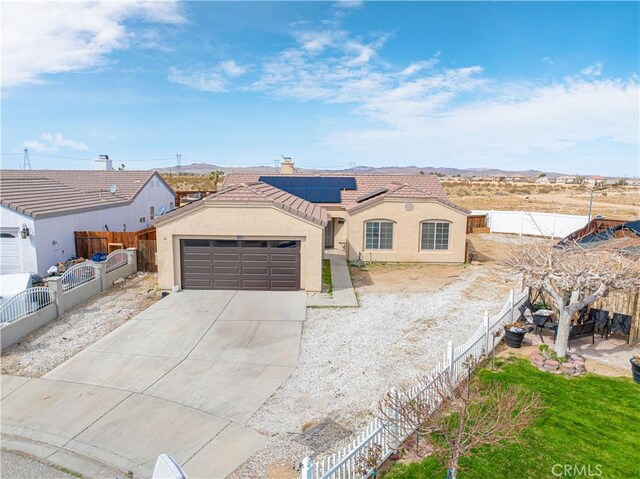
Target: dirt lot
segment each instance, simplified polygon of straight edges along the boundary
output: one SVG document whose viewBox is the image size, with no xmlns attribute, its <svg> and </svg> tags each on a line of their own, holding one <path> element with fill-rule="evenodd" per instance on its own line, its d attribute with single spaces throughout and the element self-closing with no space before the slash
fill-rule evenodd
<svg viewBox="0 0 640 479">
<path fill-rule="evenodd" d="M 152 304 L 160 298 L 157 289 L 157 275 L 147 273 L 142 276 L 136 275 L 70 310 L 2 352 L 1 361 L 2 374 L 36 377 L 42 376 L 113 330 Z"/>
<path fill-rule="evenodd" d="M 373 264 L 365 272 L 353 267 L 351 271 L 361 304 L 361 308 L 309 308 L 304 326 L 298 367 L 285 383 L 250 420 L 249 425 L 270 437 L 269 444 L 233 474 L 233 478 L 275 478 L 295 477 L 291 464 L 309 454 L 319 454 L 343 441 L 370 421 L 375 413 L 380 396 L 392 386 L 405 384 L 428 371 L 440 360 L 450 339 L 457 343 L 466 340 L 481 323 L 484 311 L 496 314 L 507 300 L 509 288 L 519 289 L 519 278 L 501 271 L 496 253 L 504 249 L 506 243 L 520 243 L 532 240 L 502 235 L 473 235 L 472 240 L 484 260 L 464 265 Z"/>
<path fill-rule="evenodd" d="M 584 215 L 588 214 L 590 190 L 586 186 L 574 185 L 546 185 L 524 184 L 509 184 L 493 182 L 472 182 L 468 183 L 448 182 L 443 182 L 446 191 L 452 201 L 459 205 L 472 210 L 522 210 Z M 607 218 L 626 219 L 637 219 L 640 215 L 640 187 L 610 187 L 605 190 L 595 192 L 593 202 L 593 215 L 600 214 Z"/>
<path fill-rule="evenodd" d="M 169 174 L 163 174 L 162 177 L 174 190 L 199 190 L 208 191 L 215 190 L 215 187 L 213 183 L 207 175 L 195 175 L 183 174 L 179 175 Z"/>
</svg>

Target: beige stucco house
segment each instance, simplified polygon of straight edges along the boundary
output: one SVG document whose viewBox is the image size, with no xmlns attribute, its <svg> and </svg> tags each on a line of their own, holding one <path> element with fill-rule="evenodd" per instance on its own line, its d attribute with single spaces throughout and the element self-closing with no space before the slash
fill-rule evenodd
<svg viewBox="0 0 640 479">
<path fill-rule="evenodd" d="M 175 285 L 182 288 L 211 289 L 322 290 L 321 272 L 324 250 L 330 248 L 344 250 L 348 260 L 395 262 L 460 263 L 465 261 L 466 219 L 469 212 L 449 201 L 437 178 L 430 175 L 309 175 L 296 172 L 288 161 L 277 176 L 229 173 L 219 192 L 163 216 L 156 221 L 158 249 L 157 255 L 160 289 L 170 289 Z"/>
</svg>

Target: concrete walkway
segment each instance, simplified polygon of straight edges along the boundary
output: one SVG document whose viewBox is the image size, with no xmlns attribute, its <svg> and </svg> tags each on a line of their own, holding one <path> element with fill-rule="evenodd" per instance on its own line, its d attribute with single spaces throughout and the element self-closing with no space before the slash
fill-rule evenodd
<svg viewBox="0 0 640 479">
<path fill-rule="evenodd" d="M 344 251 L 334 250 L 325 250 L 325 258 L 330 260 L 333 288 L 332 295 L 326 294 L 309 294 L 307 298 L 307 306 L 314 307 L 358 307 L 359 305 L 352 283 Z"/>
<path fill-rule="evenodd" d="M 222 478 L 229 474 L 265 444 L 265 437 L 244 425 L 297 367 L 302 326 L 306 313 L 304 292 L 184 291 L 165 298 L 41 378 L 2 377 L 1 417 L 3 446 L 8 439 L 14 449 L 21 450 L 92 477 L 112 477 L 107 466 L 150 478 L 157 456 L 162 453 L 171 454 L 191 478 Z"/>
</svg>

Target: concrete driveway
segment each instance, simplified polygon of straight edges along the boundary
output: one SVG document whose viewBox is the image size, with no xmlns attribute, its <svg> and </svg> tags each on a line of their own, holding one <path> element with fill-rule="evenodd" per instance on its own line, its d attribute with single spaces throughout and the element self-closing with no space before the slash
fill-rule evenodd
<svg viewBox="0 0 640 479">
<path fill-rule="evenodd" d="M 181 464 L 190 477 L 213 478 L 226 476 L 262 447 L 266 438 L 244 426 L 249 419 L 289 376 L 297 366 L 302 325 L 306 313 L 304 292 L 184 291 L 168 296 L 41 378 L 2 377 L 2 441 L 64 466 L 91 473 L 91 458 L 143 477 L 150 477 L 157 455 L 169 453 Z"/>
</svg>

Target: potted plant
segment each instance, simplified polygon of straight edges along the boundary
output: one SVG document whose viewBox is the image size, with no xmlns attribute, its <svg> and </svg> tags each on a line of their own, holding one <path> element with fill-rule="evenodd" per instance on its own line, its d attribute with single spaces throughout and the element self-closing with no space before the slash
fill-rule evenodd
<svg viewBox="0 0 640 479">
<path fill-rule="evenodd" d="M 635 382 L 640 384 L 640 354 L 638 354 L 630 359 L 631 366 L 634 383 Z"/>
<path fill-rule="evenodd" d="M 504 325 L 505 332 L 505 336 L 506 342 L 509 347 L 516 348 L 520 348 L 526 332 L 527 332 L 527 328 L 521 323 L 517 322 L 513 322 Z"/>
</svg>

